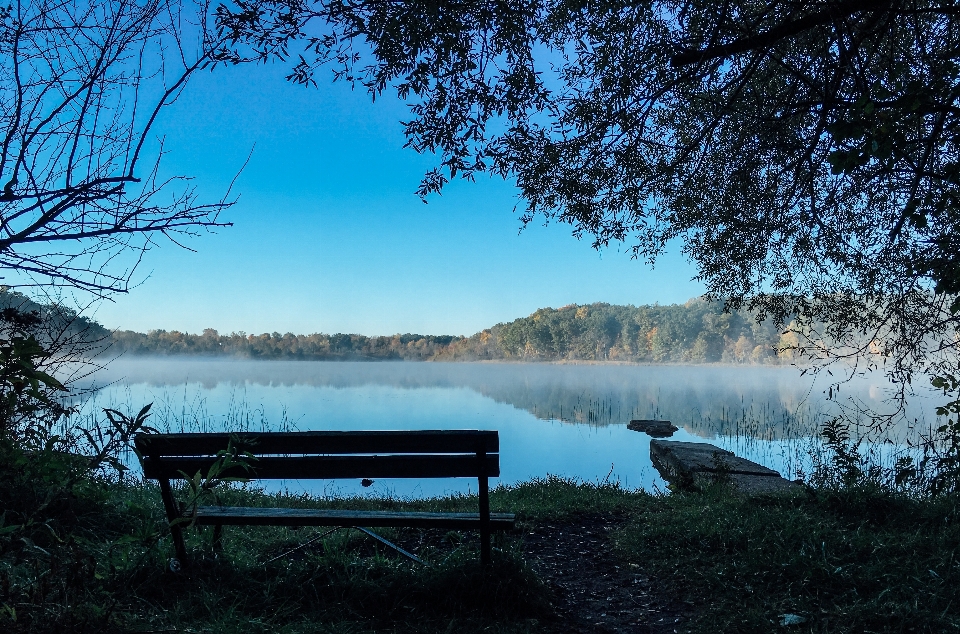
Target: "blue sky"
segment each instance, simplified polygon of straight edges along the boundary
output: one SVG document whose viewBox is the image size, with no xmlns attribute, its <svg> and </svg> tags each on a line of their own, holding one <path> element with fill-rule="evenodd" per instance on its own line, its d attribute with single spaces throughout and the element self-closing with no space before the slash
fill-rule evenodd
<svg viewBox="0 0 960 634">
<path fill-rule="evenodd" d="M 165 142 L 164 172 L 191 175 L 200 195 L 218 199 L 253 149 L 252 157 L 234 187 L 241 199 L 222 217 L 235 225 L 186 242 L 196 253 L 166 243 L 148 253 L 138 275 L 139 287 L 97 308 L 95 318 L 108 327 L 140 330 L 159 329 L 199 332 L 208 326 L 224 332 L 317 332 L 470 334 L 496 323 L 528 315 L 539 307 L 598 302 L 643 304 L 682 302 L 702 292 L 702 286 L 691 281 L 694 271 L 675 251 L 661 260 L 654 271 L 616 247 L 597 253 L 562 225 L 532 225 L 519 233 L 516 190 L 501 179 L 482 177 L 475 183 L 455 182 L 425 205 L 413 194 L 424 171 L 433 166 L 433 158 L 404 149 L 400 122 L 408 116 L 403 104 L 391 97 L 372 103 L 367 95 L 340 84 L 321 84 L 317 90 L 286 83 L 282 65 L 221 69 L 195 77 L 175 106 L 165 112 L 157 130 Z"/>
</svg>

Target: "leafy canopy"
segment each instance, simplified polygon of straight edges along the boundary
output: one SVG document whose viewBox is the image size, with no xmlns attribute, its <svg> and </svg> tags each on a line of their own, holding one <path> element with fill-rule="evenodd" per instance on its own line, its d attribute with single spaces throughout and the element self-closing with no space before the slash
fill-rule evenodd
<svg viewBox="0 0 960 634">
<path fill-rule="evenodd" d="M 797 315 L 806 342 L 802 352 L 827 360 L 846 357 L 887 364 L 888 371 L 906 382 L 915 370 L 954 354 L 960 280 L 958 127 L 960 123 L 960 10 L 953 3 L 930 0 L 871 2 L 844 0 L 745 2 L 666 1 L 464 0 L 396 3 L 388 0 L 248 1 L 220 8 L 219 19 L 232 41 L 222 59 L 293 58 L 290 80 L 310 84 L 325 64 L 340 78 L 366 87 L 375 97 L 390 89 L 409 102 L 412 118 L 404 123 L 408 147 L 438 155 L 438 166 L 424 177 L 419 194 L 439 193 L 449 178 L 489 172 L 515 180 L 521 193 L 524 223 L 539 217 L 569 223 L 577 236 L 590 237 L 595 247 L 628 240 L 636 256 L 653 262 L 671 240 L 679 239 L 712 296 L 784 322 Z"/>
</svg>

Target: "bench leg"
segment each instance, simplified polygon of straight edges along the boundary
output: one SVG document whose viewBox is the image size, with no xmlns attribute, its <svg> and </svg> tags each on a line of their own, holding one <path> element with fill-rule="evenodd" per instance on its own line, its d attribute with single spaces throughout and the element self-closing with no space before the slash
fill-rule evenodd
<svg viewBox="0 0 960 634">
<path fill-rule="evenodd" d="M 214 526 L 212 544 L 214 550 L 218 552 L 222 550 L 222 538 L 223 528 L 222 524 L 217 524 Z"/>
<path fill-rule="evenodd" d="M 482 475 L 479 479 L 479 504 L 480 526 L 481 552 L 481 564 L 485 567 L 490 564 L 491 556 L 491 538 L 489 497 L 488 486 L 488 477 Z"/>
<path fill-rule="evenodd" d="M 171 529 L 171 533 L 174 544 L 176 554 L 181 563 L 186 563 L 186 551 L 182 531 L 179 525 L 174 525 L 170 527 Z"/>
<path fill-rule="evenodd" d="M 177 557 L 181 563 L 185 563 L 186 559 L 186 554 L 184 541 L 181 527 L 173 522 L 181 517 L 176 501 L 173 496 L 169 481 L 166 479 L 160 479 L 159 483 L 161 491 L 161 496 L 168 519 L 172 539 Z"/>
</svg>

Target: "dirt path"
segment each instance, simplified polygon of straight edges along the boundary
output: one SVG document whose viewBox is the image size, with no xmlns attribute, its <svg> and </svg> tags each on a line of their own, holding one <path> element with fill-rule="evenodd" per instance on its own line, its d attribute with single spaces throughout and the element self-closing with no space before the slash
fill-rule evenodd
<svg viewBox="0 0 960 634">
<path fill-rule="evenodd" d="M 538 574 L 554 591 L 553 603 L 559 616 L 558 622 L 550 625 L 553 631 L 576 633 L 643 633 L 670 634 L 681 630 L 690 609 L 667 596 L 643 570 L 642 563 L 626 564 L 617 560 L 612 551 L 609 534 L 621 520 L 617 516 L 581 516 L 573 521 L 545 523 L 535 528 L 528 528 L 523 538 L 527 560 Z"/>
</svg>

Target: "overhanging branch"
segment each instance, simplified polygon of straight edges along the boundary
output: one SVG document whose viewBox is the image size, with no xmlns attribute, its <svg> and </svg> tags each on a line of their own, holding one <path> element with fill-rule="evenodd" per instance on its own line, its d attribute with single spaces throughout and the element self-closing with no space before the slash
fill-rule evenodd
<svg viewBox="0 0 960 634">
<path fill-rule="evenodd" d="M 781 40 L 828 23 L 839 17 L 845 17 L 861 11 L 874 11 L 882 9 L 883 5 L 871 0 L 848 0 L 834 4 L 829 4 L 821 11 L 776 26 L 760 34 L 736 40 L 728 44 L 710 47 L 705 49 L 687 50 L 672 56 L 670 62 L 672 67 L 676 68 L 720 58 L 725 58 L 739 53 L 766 48 Z"/>
</svg>

